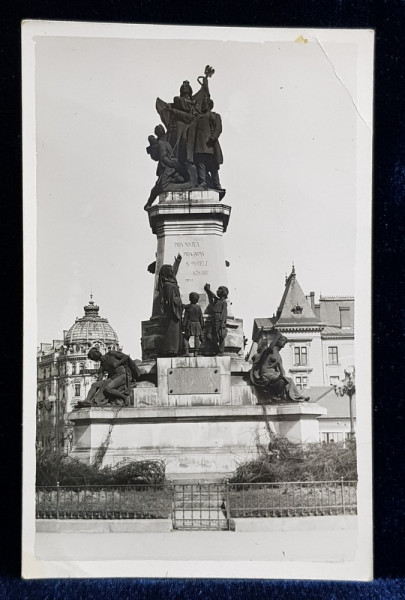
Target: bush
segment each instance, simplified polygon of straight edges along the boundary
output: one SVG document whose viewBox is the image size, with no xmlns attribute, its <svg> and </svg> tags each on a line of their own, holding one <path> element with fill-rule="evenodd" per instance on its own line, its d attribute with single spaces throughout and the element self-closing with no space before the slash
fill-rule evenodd
<svg viewBox="0 0 405 600">
<path fill-rule="evenodd" d="M 262 449 L 258 458 L 246 462 L 240 465 L 229 479 L 230 483 L 262 483 L 303 481 L 328 481 L 337 480 L 342 477 L 347 480 L 357 480 L 356 441 L 348 441 L 345 445 L 341 443 L 327 444 L 295 444 L 283 438 L 273 438 L 268 450 Z"/>
<path fill-rule="evenodd" d="M 110 476 L 113 480 L 114 484 L 119 485 L 142 484 L 163 484 L 165 480 L 165 463 L 160 460 L 145 460 L 143 461 L 132 461 L 111 471 L 110 469 Z"/>
<path fill-rule="evenodd" d="M 37 451 L 36 470 L 36 486 L 56 486 L 57 482 L 62 486 L 70 486 L 77 487 L 91 485 L 127 485 L 142 484 L 151 485 L 165 483 L 165 463 L 159 460 L 155 461 L 132 461 L 116 468 L 106 467 L 99 469 L 93 465 L 87 465 L 67 455 L 46 449 Z"/>
</svg>

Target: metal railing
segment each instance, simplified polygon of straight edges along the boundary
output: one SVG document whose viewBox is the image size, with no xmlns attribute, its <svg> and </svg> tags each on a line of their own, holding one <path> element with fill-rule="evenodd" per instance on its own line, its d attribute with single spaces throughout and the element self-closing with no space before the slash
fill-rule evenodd
<svg viewBox="0 0 405 600">
<path fill-rule="evenodd" d="M 172 518 L 174 528 L 189 529 L 230 529 L 230 519 L 253 517 L 295 517 L 357 514 L 357 481 L 342 480 L 335 481 L 259 483 L 237 483 L 183 484 L 108 486 L 49 486 L 36 488 L 36 517 L 40 519 L 143 519 Z"/>
<path fill-rule="evenodd" d="M 57 485 L 53 487 L 36 487 L 36 517 L 43 519 L 146 519 L 167 518 L 171 517 L 172 505 L 171 495 L 169 486 L 147 485 L 66 487 Z"/>
<path fill-rule="evenodd" d="M 176 484 L 172 486 L 173 496 L 173 529 L 226 530 L 230 528 L 229 507 L 229 502 L 227 502 L 227 484 L 209 483 L 198 483 L 194 484 Z"/>
<path fill-rule="evenodd" d="M 275 517 L 341 515 L 357 514 L 357 481 L 346 481 L 342 479 L 338 481 L 303 482 L 240 484 L 229 484 L 229 492 L 230 512 L 232 518 L 245 517 Z"/>
</svg>

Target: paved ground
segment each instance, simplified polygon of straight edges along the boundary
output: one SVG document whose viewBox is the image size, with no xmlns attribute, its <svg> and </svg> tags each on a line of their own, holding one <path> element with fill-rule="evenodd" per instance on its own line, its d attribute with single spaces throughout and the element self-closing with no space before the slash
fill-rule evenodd
<svg viewBox="0 0 405 600">
<path fill-rule="evenodd" d="M 339 562 L 347 560 L 353 560 L 357 541 L 357 531 L 353 529 L 332 531 L 256 532 L 176 531 L 165 533 L 37 533 L 35 554 L 38 559 L 49 561 L 72 560 L 76 561 L 123 560 L 201 560 L 208 559 L 212 561 L 236 560 L 297 561 Z"/>
</svg>

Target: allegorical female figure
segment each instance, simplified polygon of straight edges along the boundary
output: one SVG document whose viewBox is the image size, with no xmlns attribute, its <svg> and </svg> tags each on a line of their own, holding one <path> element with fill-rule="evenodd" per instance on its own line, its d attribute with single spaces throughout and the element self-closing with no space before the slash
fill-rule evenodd
<svg viewBox="0 0 405 600">
<path fill-rule="evenodd" d="M 173 103 L 167 103 L 158 98 L 156 102 L 156 109 L 160 116 L 163 123 L 167 129 L 167 140 L 170 144 L 173 150 L 173 155 L 190 173 L 191 178 L 194 174 L 194 169 L 189 168 L 193 161 L 195 131 L 189 140 L 189 126 L 202 112 L 201 108 L 204 101 L 210 98 L 208 79 L 214 74 L 215 70 L 208 65 L 205 68 L 204 75 L 197 78 L 200 88 L 196 94 L 194 94 L 189 81 L 184 81 L 180 88 L 180 95 L 173 98 Z"/>
<path fill-rule="evenodd" d="M 259 345 L 258 352 L 253 358 L 253 365 L 250 374 L 250 378 L 253 384 L 264 392 L 266 396 L 274 400 L 281 400 L 291 402 L 309 401 L 309 397 L 304 395 L 297 387 L 292 379 L 286 376 L 281 357 L 280 350 L 285 346 L 287 339 L 279 332 L 275 330 L 274 337 L 270 343 L 266 339 Z"/>
<path fill-rule="evenodd" d="M 167 320 L 162 352 L 166 356 L 178 356 L 181 350 L 182 311 L 183 307 L 181 299 L 180 292 L 176 277 L 177 272 L 182 256 L 178 255 L 173 266 L 167 264 L 162 266 L 159 272 L 158 281 L 158 290 L 160 294 L 161 302 L 161 312 L 165 315 Z"/>
</svg>

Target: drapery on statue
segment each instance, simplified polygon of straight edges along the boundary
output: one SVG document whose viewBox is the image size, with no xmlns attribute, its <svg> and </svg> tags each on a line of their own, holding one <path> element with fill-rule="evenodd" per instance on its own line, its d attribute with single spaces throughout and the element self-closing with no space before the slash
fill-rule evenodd
<svg viewBox="0 0 405 600">
<path fill-rule="evenodd" d="M 137 364 L 130 357 L 130 356 L 118 351 L 109 351 L 103 355 L 97 348 L 92 348 L 88 353 L 88 358 L 96 362 L 100 362 L 98 374 L 98 381 L 94 382 L 91 387 L 84 402 L 80 404 L 84 406 L 112 404 L 129 406 L 130 389 L 139 379 L 141 374 Z M 104 373 L 107 373 L 107 379 L 104 379 Z"/>
<path fill-rule="evenodd" d="M 193 152 L 193 161 L 197 169 L 198 180 L 198 184 L 206 188 L 211 188 L 222 191 L 219 176 L 219 168 L 223 161 L 223 157 L 221 148 L 218 139 L 222 131 L 222 121 L 220 115 L 212 111 L 214 104 L 212 100 L 209 98 L 203 100 L 201 107 L 201 114 L 196 117 L 189 127 L 188 134 L 188 140 Z"/>
<path fill-rule="evenodd" d="M 202 189 L 213 188 L 220 191 L 220 200 L 226 192 L 221 187 L 219 179 L 219 167 L 223 160 L 222 153 L 218 139 L 222 131 L 222 124 L 220 115 L 212 111 L 213 105 L 209 91 L 208 80 L 215 72 L 213 68 L 207 65 L 203 76 L 196 78 L 201 87 L 194 96 L 189 81 L 184 81 L 180 88 L 180 95 L 175 97 L 172 103 L 167 103 L 158 98 L 156 102 L 156 108 L 167 131 L 154 129 L 157 137 L 149 136 L 149 145 L 146 150 L 152 159 L 159 162 L 157 171 L 158 179 L 144 208 L 148 209 L 159 194 L 165 191 L 177 191 L 187 189 Z"/>
<path fill-rule="evenodd" d="M 209 304 L 206 310 L 208 317 L 206 323 L 206 340 L 213 348 L 214 354 L 221 356 L 224 354 L 225 343 L 225 339 L 227 335 L 227 329 L 226 325 L 227 319 L 227 299 L 229 292 L 228 288 L 225 286 L 220 286 L 217 291 L 216 295 L 212 292 L 208 283 L 206 283 L 204 289 L 208 296 Z"/>
<path fill-rule="evenodd" d="M 161 305 L 161 311 L 166 317 L 166 329 L 163 343 L 163 347 L 159 349 L 159 353 L 165 356 L 178 356 L 181 351 L 182 314 L 183 308 L 179 288 L 176 277 L 177 273 L 182 258 L 179 253 L 174 262 L 173 266 L 166 264 L 161 266 L 158 277 L 158 290 L 160 295 Z"/>
<path fill-rule="evenodd" d="M 271 341 L 264 339 L 259 343 L 257 354 L 253 358 L 253 365 L 250 372 L 250 378 L 252 383 L 262 392 L 261 396 L 266 400 L 294 402 L 308 401 L 309 397 L 304 395 L 297 387 L 292 379 L 286 376 L 281 357 L 280 351 L 285 345 L 287 340 L 278 330 L 274 329 Z"/>
<path fill-rule="evenodd" d="M 162 124 L 155 127 L 155 136 L 149 136 L 149 145 L 146 150 L 153 160 L 158 162 L 156 173 L 158 178 L 155 185 L 152 189 L 148 200 L 144 207 L 145 211 L 149 208 L 160 193 L 168 191 L 178 191 L 197 186 L 197 173 L 194 166 L 194 171 L 191 164 L 187 170 L 179 162 L 175 156 L 171 145 L 166 139 L 166 133 Z"/>
</svg>

